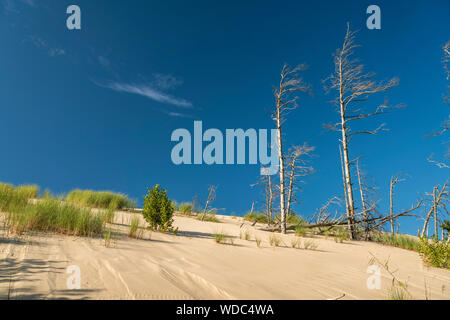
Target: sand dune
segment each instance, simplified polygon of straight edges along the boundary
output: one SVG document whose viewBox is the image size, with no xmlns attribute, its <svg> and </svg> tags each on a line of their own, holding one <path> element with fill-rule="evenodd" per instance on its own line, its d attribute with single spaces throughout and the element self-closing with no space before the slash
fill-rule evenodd
<svg viewBox="0 0 450 320">
<path fill-rule="evenodd" d="M 250 241 L 239 239 L 240 227 L 243 221 L 239 218 L 220 216 L 221 223 L 201 222 L 192 218 L 176 216 L 174 224 L 181 230 L 177 236 L 146 231 L 144 239 L 132 239 L 127 237 L 127 229 L 132 213 L 118 212 L 113 226 L 117 234 L 108 248 L 103 238 L 85 238 L 41 233 L 19 237 L 8 236 L 5 230 L 0 231 L 0 299 L 55 299 L 59 298 L 78 299 L 331 299 L 345 294 L 344 299 L 386 299 L 392 279 L 385 271 L 381 270 L 381 289 L 368 290 L 366 282 L 369 275 L 366 271 L 372 254 L 382 260 L 389 258 L 389 264 L 399 279 L 407 281 L 408 289 L 415 299 L 450 299 L 450 271 L 425 267 L 416 252 L 364 242 L 335 243 L 333 239 L 313 238 L 319 247 L 315 250 L 293 249 L 290 244 L 294 235 L 281 236 L 286 247 L 273 247 L 269 245 L 269 233 L 260 231 L 246 223 L 242 228 L 247 228 L 252 235 Z M 81 289 L 67 289 L 67 279 L 72 275 L 65 271 L 72 265 L 79 266 L 81 273 Z M 213 241 L 212 233 L 222 230 L 236 237 L 233 245 L 218 244 Z M 263 241 L 259 249 L 254 239 L 255 234 Z"/>
</svg>

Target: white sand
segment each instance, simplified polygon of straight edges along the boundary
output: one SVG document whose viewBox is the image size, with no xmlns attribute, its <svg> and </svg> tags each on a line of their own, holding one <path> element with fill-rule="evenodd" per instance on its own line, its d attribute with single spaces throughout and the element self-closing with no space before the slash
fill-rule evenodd
<svg viewBox="0 0 450 320">
<path fill-rule="evenodd" d="M 417 253 L 372 243 L 358 242 L 335 243 L 334 239 L 314 238 L 319 247 L 315 251 L 291 248 L 291 240 L 296 236 L 288 235 L 282 237 L 286 247 L 270 247 L 269 242 L 270 233 L 260 231 L 246 223 L 242 228 L 251 231 L 251 241 L 239 239 L 241 219 L 219 216 L 222 223 L 201 222 L 189 217 L 175 217 L 175 225 L 181 229 L 178 236 L 146 231 L 144 240 L 131 239 L 127 237 L 128 224 L 133 213 L 116 213 L 116 223 L 114 227 L 119 234 L 108 249 L 103 238 L 88 238 L 46 234 L 42 233 L 19 237 L 7 236 L 5 230 L 0 230 L 0 299 L 42 299 L 68 298 L 103 299 L 331 299 L 345 294 L 344 299 L 386 299 L 392 279 L 385 270 L 381 270 L 381 290 L 369 290 L 365 282 L 370 275 L 366 271 L 372 253 L 381 260 L 389 259 L 389 263 L 399 280 L 407 281 L 408 289 L 415 299 L 425 299 L 425 290 L 429 299 L 450 299 L 450 271 L 425 267 Z M 66 268 L 72 265 L 80 266 L 81 274 L 81 290 L 69 290 L 66 283 L 71 274 L 66 273 Z M 211 233 L 222 230 L 235 237 L 233 245 L 216 244 Z M 259 249 L 254 239 L 255 234 L 263 240 Z"/>
</svg>

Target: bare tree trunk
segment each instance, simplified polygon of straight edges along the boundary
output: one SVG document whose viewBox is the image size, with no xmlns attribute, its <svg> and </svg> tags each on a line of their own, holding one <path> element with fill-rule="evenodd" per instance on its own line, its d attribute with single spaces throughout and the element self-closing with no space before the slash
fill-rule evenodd
<svg viewBox="0 0 450 320">
<path fill-rule="evenodd" d="M 434 206 L 434 218 L 435 236 L 436 240 L 438 240 L 438 229 L 437 212 L 437 206 Z M 435 204 L 436 200 L 436 189 L 434 189 L 433 192 L 433 201 Z"/>
<path fill-rule="evenodd" d="M 214 199 L 215 201 L 215 192 L 217 188 L 216 186 L 210 185 L 209 188 L 209 192 L 208 196 L 204 210 L 201 220 L 204 221 L 205 216 L 206 216 L 209 205 Z"/>
<path fill-rule="evenodd" d="M 281 226 L 281 231 L 284 235 L 286 232 L 286 222 L 285 199 L 285 170 L 284 163 L 282 139 L 281 122 L 281 117 L 280 110 L 278 107 L 277 116 L 277 128 L 278 148 L 279 166 L 280 188 L 280 204 Z"/>
<path fill-rule="evenodd" d="M 343 159 L 341 145 L 339 147 L 341 161 L 341 165 L 343 182 L 344 191 L 346 207 L 347 223 L 348 230 L 350 237 L 352 234 L 352 227 L 351 220 L 350 220 L 348 208 L 349 208 L 348 200 L 348 196 L 347 192 L 348 190 L 346 186 L 345 173 Z"/>
<path fill-rule="evenodd" d="M 294 95 L 298 92 L 307 92 L 311 90 L 298 75 L 299 71 L 304 70 L 306 66 L 300 65 L 292 69 L 288 66 L 284 65 L 281 72 L 281 77 L 279 84 L 279 88 L 275 89 L 274 94 L 276 107 L 273 113 L 273 117 L 276 123 L 278 148 L 279 168 L 280 215 L 281 215 L 281 232 L 286 234 L 286 206 L 285 169 L 283 148 L 282 123 L 284 122 L 286 114 L 297 107 L 297 96 Z"/>
<path fill-rule="evenodd" d="M 431 215 L 436 212 L 436 216 L 437 214 L 437 210 L 439 206 L 442 199 L 448 194 L 447 188 L 448 180 L 443 186 L 441 190 L 440 191 L 437 185 L 433 189 L 433 204 L 426 216 L 423 228 L 421 233 L 421 237 L 424 237 L 425 233 L 426 231 L 427 233 L 427 238 L 428 236 L 428 225 Z"/>
<path fill-rule="evenodd" d="M 291 210 L 291 206 L 293 194 L 294 179 L 295 173 L 295 168 L 291 168 L 291 170 L 289 174 L 289 179 L 288 192 L 287 205 L 286 210 L 288 215 L 289 215 Z"/>
<path fill-rule="evenodd" d="M 367 221 L 367 208 L 363 190 L 361 182 L 361 178 L 359 166 L 359 159 L 357 162 L 357 171 L 358 181 L 360 192 L 361 200 L 363 211 L 363 221 Z M 368 227 L 367 222 L 364 222 L 365 239 L 367 242 L 368 236 Z"/>
</svg>

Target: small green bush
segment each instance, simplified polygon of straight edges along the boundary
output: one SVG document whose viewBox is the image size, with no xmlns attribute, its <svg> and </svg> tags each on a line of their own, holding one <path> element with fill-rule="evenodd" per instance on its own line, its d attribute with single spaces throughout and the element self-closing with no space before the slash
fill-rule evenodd
<svg viewBox="0 0 450 320">
<path fill-rule="evenodd" d="M 419 253 L 422 258 L 424 262 L 432 266 L 442 268 L 450 268 L 450 243 L 446 241 L 442 241 L 435 239 L 430 242 L 427 238 L 423 237 L 424 238 L 420 238 L 420 242 L 421 246 Z"/>
<path fill-rule="evenodd" d="M 145 219 L 149 224 L 151 229 L 156 230 L 163 231 L 173 231 L 172 225 L 173 221 L 173 215 L 174 211 L 171 200 L 167 196 L 167 192 L 165 189 L 161 188 L 159 183 L 152 188 L 148 188 L 148 194 L 144 198 L 143 215 Z"/>
<path fill-rule="evenodd" d="M 185 215 L 191 215 L 192 213 L 193 207 L 192 203 L 186 202 L 179 204 L 178 210 L 179 212 Z"/>
</svg>

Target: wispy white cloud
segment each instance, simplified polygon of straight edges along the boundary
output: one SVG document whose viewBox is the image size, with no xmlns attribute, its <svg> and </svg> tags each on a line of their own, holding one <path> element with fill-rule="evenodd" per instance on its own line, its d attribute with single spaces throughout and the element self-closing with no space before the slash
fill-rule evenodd
<svg viewBox="0 0 450 320">
<path fill-rule="evenodd" d="M 140 84 L 126 83 L 112 82 L 104 84 L 96 82 L 94 82 L 95 84 L 105 88 L 108 88 L 118 92 L 123 92 L 140 95 L 155 101 L 172 105 L 179 107 L 191 109 L 193 108 L 193 104 L 185 99 L 174 97 L 159 90 L 155 88 L 148 84 Z"/>
<path fill-rule="evenodd" d="M 166 112 L 167 115 L 174 117 L 190 118 L 194 118 L 192 116 L 187 114 L 176 112 Z"/>
<path fill-rule="evenodd" d="M 3 8 L 6 12 L 18 14 L 16 13 L 20 13 L 20 8 L 19 8 L 21 4 L 24 4 L 30 7 L 36 7 L 36 4 L 34 0 L 1 0 L 1 4 Z"/>
<path fill-rule="evenodd" d="M 182 84 L 183 82 L 181 79 L 174 76 L 170 74 L 166 74 L 156 73 L 152 75 L 154 79 L 152 82 L 153 85 L 163 90 L 171 89 L 176 87 Z"/>
<path fill-rule="evenodd" d="M 52 57 L 66 54 L 65 50 L 61 48 L 57 47 L 53 47 L 49 45 L 47 41 L 46 41 L 40 37 L 36 36 L 30 36 L 24 41 L 28 41 L 30 42 L 37 48 L 45 49 L 47 51 L 48 55 L 52 56 Z"/>
</svg>

